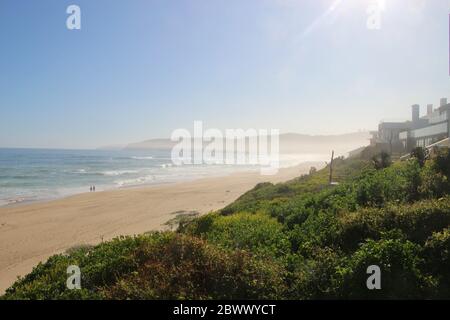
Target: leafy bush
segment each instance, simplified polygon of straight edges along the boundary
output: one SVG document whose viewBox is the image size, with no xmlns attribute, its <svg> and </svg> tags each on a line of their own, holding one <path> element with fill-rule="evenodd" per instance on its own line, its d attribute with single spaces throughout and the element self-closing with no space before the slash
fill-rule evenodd
<svg viewBox="0 0 450 320">
<path fill-rule="evenodd" d="M 447 148 L 439 151 L 436 157 L 433 161 L 427 161 L 423 170 L 421 174 L 423 182 L 420 188 L 422 194 L 426 197 L 440 197 L 446 194 L 450 194 L 450 152 Z"/>
<path fill-rule="evenodd" d="M 450 190 L 450 185 L 448 179 L 441 173 L 436 170 L 435 162 L 427 162 L 421 172 L 421 179 L 422 183 L 419 189 L 420 194 L 425 198 L 438 198 L 443 196 L 449 193 L 448 190 Z"/>
<path fill-rule="evenodd" d="M 421 168 L 422 167 L 425 165 L 427 154 L 425 149 L 421 147 L 417 147 L 413 149 L 411 153 L 411 156 L 417 160 L 417 161 Z"/>
<path fill-rule="evenodd" d="M 240 213 L 229 216 L 216 216 L 208 228 L 201 233 L 197 231 L 193 233 L 201 236 L 209 242 L 225 248 L 234 249 L 242 249 L 250 251 L 260 256 L 279 257 L 287 254 L 290 250 L 290 246 L 287 235 L 283 231 L 283 226 L 274 219 L 265 214 L 256 214 Z"/>
<path fill-rule="evenodd" d="M 245 193 L 234 202 L 218 212 L 223 215 L 228 215 L 241 212 L 255 213 L 259 211 L 266 211 L 273 200 L 299 198 L 297 197 L 307 196 L 332 189 L 329 184 L 329 168 L 327 167 L 309 175 L 305 175 L 291 180 L 287 182 L 275 185 L 271 183 L 260 183 L 251 190 Z M 334 180 L 337 182 L 347 182 L 359 175 L 361 171 L 368 169 L 372 165 L 367 161 L 356 159 L 352 159 L 344 160 L 338 157 L 333 164 Z"/>
<path fill-rule="evenodd" d="M 232 252 L 223 250 L 208 244 L 202 240 L 172 233 L 156 233 L 142 236 L 119 238 L 86 251 L 82 249 L 69 255 L 57 255 L 50 258 L 46 263 L 38 265 L 29 275 L 15 283 L 2 299 L 210 299 L 275 299 L 282 296 L 285 290 L 282 267 L 270 259 L 263 260 L 255 259 L 250 253 L 237 250 Z M 78 265 L 81 270 L 81 290 L 70 290 L 66 288 L 66 268 L 71 265 Z"/>
<path fill-rule="evenodd" d="M 93 248 L 82 248 L 73 251 L 69 254 L 56 255 L 49 258 L 46 263 L 41 263 L 34 268 L 32 272 L 23 278 L 19 279 L 13 286 L 6 290 L 5 299 L 92 299 L 103 298 L 98 290 L 101 287 L 110 285 L 123 275 L 135 271 L 142 261 L 135 259 L 134 253 L 143 243 L 164 241 L 173 236 L 167 233 L 154 233 L 135 237 L 121 237 L 108 242 L 103 243 Z M 81 271 L 81 278 L 82 290 L 69 290 L 66 286 L 66 281 L 68 277 L 67 268 L 71 265 L 75 265 L 80 267 Z"/>
<path fill-rule="evenodd" d="M 450 295 L 450 228 L 446 228 L 445 230 L 433 234 L 427 241 L 424 247 L 423 258 L 424 256 L 424 264 L 423 268 L 432 274 L 437 280 L 437 289 L 434 293 L 434 297 L 442 299 L 449 299 Z"/>
<path fill-rule="evenodd" d="M 441 149 L 439 150 L 435 160 L 434 163 L 436 171 L 444 175 L 447 179 L 448 180 L 450 180 L 450 148 L 445 148 L 447 149 Z"/>
<path fill-rule="evenodd" d="M 205 241 L 190 237 L 178 235 L 165 244 L 151 244 L 142 246 L 136 256 L 145 256 L 145 260 L 136 271 L 118 280 L 113 286 L 104 288 L 101 292 L 109 299 L 276 299 L 284 296 L 283 269 L 278 265 L 268 260 L 264 261 L 255 259 L 248 253 L 241 251 L 224 251 L 208 244 Z"/>
<path fill-rule="evenodd" d="M 382 152 L 372 157 L 372 159 L 375 169 L 379 170 L 382 169 L 389 167 L 392 163 L 389 153 L 382 151 Z"/>
<path fill-rule="evenodd" d="M 322 211 L 317 214 L 310 215 L 303 224 L 295 226 L 289 233 L 292 246 L 294 252 L 298 252 L 304 256 L 310 257 L 316 248 L 327 246 L 331 246 L 334 241 L 334 236 L 336 235 L 337 225 L 337 220 L 335 215 Z"/>
<path fill-rule="evenodd" d="M 356 249 L 358 245 L 368 239 L 380 239 L 382 234 L 391 230 L 400 230 L 404 233 L 408 240 L 421 244 L 423 244 L 434 232 L 438 232 L 450 225 L 450 197 L 440 200 L 428 200 L 409 205 L 400 206 L 393 204 L 381 209 L 368 208 L 360 210 L 354 213 L 350 213 L 340 216 L 339 221 L 339 229 L 338 234 L 335 240 L 343 250 L 352 251 Z"/>
<path fill-rule="evenodd" d="M 377 171 L 373 170 L 368 170 L 353 184 L 356 191 L 356 201 L 361 206 L 382 207 L 385 203 L 394 201 L 403 202 L 414 201 L 419 198 L 419 189 L 421 181 L 420 176 L 420 167 L 416 161 L 408 161 L 410 162 L 399 163 L 386 169 Z"/>
<path fill-rule="evenodd" d="M 342 280 L 341 270 L 344 263 L 345 259 L 338 251 L 327 247 L 323 248 L 315 248 L 312 252 L 310 258 L 297 266 L 291 274 L 291 279 L 289 298 L 294 299 L 331 299 L 337 297 Z"/>
<path fill-rule="evenodd" d="M 400 239 L 384 239 L 377 241 L 369 240 L 360 247 L 350 258 L 348 262 L 342 271 L 343 280 L 339 296 L 348 299 L 416 299 L 425 298 L 429 290 L 433 288 L 433 282 L 431 278 L 422 273 L 420 266 L 423 261 L 420 257 L 420 247 L 411 242 Z M 379 266 L 381 273 L 381 290 L 368 290 L 366 282 L 369 276 L 367 273 L 367 268 L 373 265 Z"/>
</svg>

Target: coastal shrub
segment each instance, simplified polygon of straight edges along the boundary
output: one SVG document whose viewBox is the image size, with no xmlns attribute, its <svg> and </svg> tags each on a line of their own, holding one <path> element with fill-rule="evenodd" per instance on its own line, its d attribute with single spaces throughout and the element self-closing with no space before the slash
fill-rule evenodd
<svg viewBox="0 0 450 320">
<path fill-rule="evenodd" d="M 397 163 L 391 167 L 381 170 L 366 170 L 362 176 L 354 183 L 354 187 L 356 194 L 356 201 L 359 206 L 381 207 L 388 202 L 396 201 L 399 202 L 409 202 L 418 200 L 420 198 L 421 174 L 420 167 L 416 161 L 407 161 L 409 162 Z"/>
<path fill-rule="evenodd" d="M 81 290 L 68 290 L 66 286 L 67 274 L 67 267 L 77 262 L 62 255 L 56 255 L 51 257 L 44 263 L 40 263 L 33 269 L 31 273 L 22 278 L 19 278 L 11 287 L 7 289 L 5 295 L 0 299 L 9 300 L 37 300 L 52 299 L 56 300 L 73 299 L 99 299 L 100 295 L 95 292 L 85 288 Z"/>
<path fill-rule="evenodd" d="M 109 299 L 278 299 L 283 297 L 286 289 L 283 280 L 283 270 L 280 266 L 269 259 L 265 260 L 255 259 L 250 253 L 238 250 L 234 251 L 224 250 L 211 245 L 204 241 L 193 237 L 178 235 L 167 243 L 161 244 L 151 244 L 142 246 L 137 254 L 144 256 L 145 260 L 135 272 L 127 274 L 112 286 L 106 287 L 102 290 L 102 294 Z"/>
<path fill-rule="evenodd" d="M 401 239 L 382 239 L 378 241 L 369 240 L 362 245 L 350 258 L 345 266 L 342 270 L 342 284 L 339 290 L 339 297 L 347 299 L 420 299 L 425 298 L 433 287 L 433 279 L 425 274 L 420 270 L 420 266 L 423 262 L 420 256 L 420 247 L 414 243 Z M 366 283 L 369 276 L 367 273 L 367 268 L 373 265 L 379 266 L 381 273 L 381 290 L 368 290 Z"/>
<path fill-rule="evenodd" d="M 403 183 L 404 183 L 401 187 L 403 191 L 405 198 L 402 202 L 412 202 L 416 201 L 420 199 L 420 187 L 422 183 L 421 174 L 421 166 L 419 162 L 414 159 L 401 164 L 396 170 L 399 172 L 397 173 L 400 177 L 401 182 L 403 178 Z M 396 172 L 393 170 L 392 175 L 395 179 Z"/>
<path fill-rule="evenodd" d="M 364 206 L 381 206 L 385 201 L 385 191 L 389 185 L 387 184 L 385 179 L 378 175 L 373 172 L 372 174 L 367 176 L 366 179 L 359 181 L 357 187 L 356 198 L 359 205 Z"/>
<path fill-rule="evenodd" d="M 392 163 L 389 153 L 383 151 L 378 154 L 373 156 L 372 159 L 373 164 L 375 169 L 379 170 L 382 169 L 389 167 Z"/>
<path fill-rule="evenodd" d="M 283 226 L 275 219 L 265 214 L 260 213 L 254 214 L 240 213 L 229 216 L 219 216 L 215 218 L 209 227 L 201 236 L 209 242 L 222 247 L 232 249 L 241 249 L 250 251 L 257 255 L 262 256 L 279 257 L 287 254 L 290 250 L 290 244 L 287 236 L 283 231 Z"/>
<path fill-rule="evenodd" d="M 320 192 L 316 193 L 306 193 L 290 198 L 283 198 L 272 200 L 267 207 L 268 214 L 278 219 L 279 222 L 284 224 L 285 228 L 291 230 L 297 225 L 303 224 L 310 215 L 317 214 L 321 211 L 326 211 L 333 214 L 337 214 L 342 211 L 352 211 L 356 209 L 357 205 L 355 197 L 354 191 L 349 184 L 344 184 L 337 187 L 324 189 Z"/>
<path fill-rule="evenodd" d="M 421 176 L 423 182 L 420 188 L 421 194 L 425 197 L 440 197 L 446 194 L 450 194 L 450 151 L 447 149 L 440 149 L 434 160 L 427 161 L 422 171 Z"/>
<path fill-rule="evenodd" d="M 316 214 L 309 215 L 303 224 L 295 226 L 289 233 L 289 237 L 291 242 L 292 250 L 306 257 L 311 256 L 317 247 L 333 246 L 334 240 L 337 233 L 337 229 L 338 225 L 336 216 L 327 212 L 322 211 Z"/>
<path fill-rule="evenodd" d="M 219 211 L 221 215 L 228 215 L 239 212 L 252 212 L 254 213 L 260 210 L 264 207 L 266 203 L 280 195 L 278 193 L 277 186 L 268 182 L 257 184 L 254 188 L 240 196 L 237 200 L 232 203 Z"/>
<path fill-rule="evenodd" d="M 267 210 L 269 215 L 275 218 L 281 223 L 288 229 L 292 229 L 296 225 L 301 225 L 309 216 L 311 214 L 315 212 L 315 208 L 312 206 L 308 206 L 304 198 L 299 198 L 287 199 L 283 198 L 274 200 L 270 203 Z"/>
<path fill-rule="evenodd" d="M 154 234 L 136 237 L 122 237 L 87 250 L 81 249 L 68 255 L 55 255 L 46 262 L 37 266 L 30 274 L 16 282 L 1 299 L 245 299 L 276 299 L 283 296 L 285 289 L 282 267 L 271 259 L 260 260 L 255 258 L 250 252 L 223 250 L 208 244 L 202 240 L 187 236 L 170 233 Z M 81 290 L 70 290 L 66 288 L 67 270 L 68 265 L 78 265 L 81 270 Z"/>
<path fill-rule="evenodd" d="M 5 299 L 92 299 L 103 298 L 97 289 L 101 287 L 111 285 L 124 274 L 135 271 L 142 261 L 134 257 L 134 252 L 144 243 L 154 243 L 167 241 L 172 235 L 168 233 L 153 233 L 136 237 L 120 237 L 91 248 L 80 248 L 69 253 L 52 256 L 44 263 L 38 264 L 31 273 L 15 282 L 6 292 Z M 81 280 L 82 290 L 70 290 L 65 286 L 68 277 L 67 268 L 72 265 L 77 265 L 81 271 Z"/>
<path fill-rule="evenodd" d="M 420 147 L 415 147 L 411 152 L 411 156 L 417 160 L 417 161 L 421 168 L 422 167 L 425 165 L 426 158 L 427 156 L 426 151 L 424 148 Z"/>
<path fill-rule="evenodd" d="M 450 180 L 450 149 L 448 148 L 442 148 L 444 149 L 439 149 L 436 157 L 434 161 L 435 168 L 437 172 L 441 173 L 448 179 L 446 180 Z"/>
<path fill-rule="evenodd" d="M 450 227 L 440 232 L 434 233 L 427 241 L 424 247 L 423 254 L 424 261 L 423 268 L 432 274 L 437 280 L 437 289 L 434 293 L 434 298 L 446 299 L 450 299 Z"/>
<path fill-rule="evenodd" d="M 421 179 L 422 183 L 418 190 L 423 198 L 438 198 L 443 196 L 449 193 L 448 190 L 450 190 L 450 185 L 448 180 L 443 173 L 437 171 L 436 169 L 435 162 L 427 161 L 423 168 L 421 172 Z"/>
<path fill-rule="evenodd" d="M 289 181 L 275 185 L 271 183 L 260 183 L 251 190 L 245 193 L 234 202 L 219 211 L 220 215 L 230 215 L 235 213 L 244 212 L 254 213 L 264 211 L 273 210 L 273 203 L 284 199 L 288 200 L 306 198 L 310 198 L 311 195 L 320 194 L 335 189 L 335 187 L 329 185 L 329 166 L 310 174 L 295 178 Z M 360 175 L 362 171 L 367 170 L 373 166 L 368 161 L 359 159 L 346 159 L 336 158 L 333 164 L 334 180 L 338 182 L 351 182 L 351 180 Z M 281 219 L 287 215 L 278 215 Z"/>
<path fill-rule="evenodd" d="M 345 257 L 338 251 L 327 247 L 322 248 L 314 248 L 311 253 L 310 258 L 297 265 L 290 275 L 289 299 L 332 299 L 337 297 L 342 281 L 342 276 L 341 271 L 345 261 Z"/>
<path fill-rule="evenodd" d="M 450 197 L 440 200 L 430 200 L 418 202 L 408 205 L 402 205 L 392 204 L 380 209 L 370 208 L 361 209 L 356 212 L 344 214 L 339 217 L 338 233 L 336 239 L 342 249 L 346 251 L 352 251 L 356 249 L 358 245 L 368 239 L 380 239 L 382 234 L 395 229 L 399 230 L 404 233 L 408 240 L 422 244 L 435 232 L 439 232 L 450 225 Z"/>
<path fill-rule="evenodd" d="M 184 225 L 181 225 L 178 230 L 181 233 L 187 234 L 195 236 L 200 236 L 211 230 L 212 226 L 214 222 L 219 216 L 217 213 L 211 213 L 204 215 L 195 219 L 189 223 Z"/>
<path fill-rule="evenodd" d="M 343 211 L 354 211 L 358 206 L 356 199 L 356 195 L 354 186 L 347 183 L 345 183 L 336 187 L 324 190 L 318 194 L 314 195 L 314 207 L 334 214 L 338 214 Z"/>
</svg>

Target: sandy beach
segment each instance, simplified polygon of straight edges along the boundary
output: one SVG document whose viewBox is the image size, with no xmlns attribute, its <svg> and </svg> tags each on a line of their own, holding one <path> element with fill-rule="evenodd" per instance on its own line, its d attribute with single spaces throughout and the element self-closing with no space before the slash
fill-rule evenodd
<svg viewBox="0 0 450 320">
<path fill-rule="evenodd" d="M 193 181 L 168 184 L 164 185 L 81 194 L 62 199 L 44 203 L 36 203 L 12 207 L 0 207 L 0 294 L 18 278 L 30 272 L 35 265 L 54 254 L 61 253 L 75 245 L 86 244 L 94 244 L 111 239 L 120 235 L 132 235 L 154 230 L 167 229 L 166 222 L 175 217 L 176 211 L 196 211 L 202 214 L 222 208 L 236 199 L 258 183 L 268 181 L 275 183 L 289 180 L 309 171 L 311 163 L 295 167 L 282 169 L 274 176 L 262 176 L 257 172 L 237 173 L 222 177 L 205 178 Z"/>
</svg>

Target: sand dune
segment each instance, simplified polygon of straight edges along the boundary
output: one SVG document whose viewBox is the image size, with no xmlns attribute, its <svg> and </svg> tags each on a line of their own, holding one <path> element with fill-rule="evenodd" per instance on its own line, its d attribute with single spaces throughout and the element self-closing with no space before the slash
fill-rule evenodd
<svg viewBox="0 0 450 320">
<path fill-rule="evenodd" d="M 63 252 L 70 247 L 81 244 L 94 244 L 122 235 L 137 234 L 152 230 L 161 230 L 166 228 L 165 223 L 174 217 L 174 212 L 186 210 L 204 213 L 222 208 L 233 201 L 256 184 L 263 181 L 278 182 L 288 180 L 308 171 L 312 164 L 305 164 L 294 168 L 281 169 L 276 176 L 261 176 L 259 172 L 234 174 L 223 177 L 207 178 L 194 181 L 157 186 L 82 194 L 63 199 L 45 203 L 37 203 L 16 207 L 0 208 L 0 289 L 1 293 L 14 282 L 17 277 L 29 273 L 36 264 L 54 254 Z"/>
</svg>

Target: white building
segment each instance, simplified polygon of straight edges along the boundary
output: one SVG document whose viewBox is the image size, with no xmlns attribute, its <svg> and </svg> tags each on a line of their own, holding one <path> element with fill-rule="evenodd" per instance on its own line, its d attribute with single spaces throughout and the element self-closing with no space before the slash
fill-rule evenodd
<svg viewBox="0 0 450 320">
<path fill-rule="evenodd" d="M 433 109 L 433 105 L 427 105 L 427 114 L 422 117 L 419 116 L 420 108 L 417 104 L 412 107 L 412 119 L 410 128 L 399 133 L 399 139 L 403 145 L 404 149 L 408 152 L 415 147 L 427 147 L 437 142 L 449 137 L 450 127 L 450 105 L 445 97 L 440 101 L 440 105 L 437 109 Z"/>
</svg>

